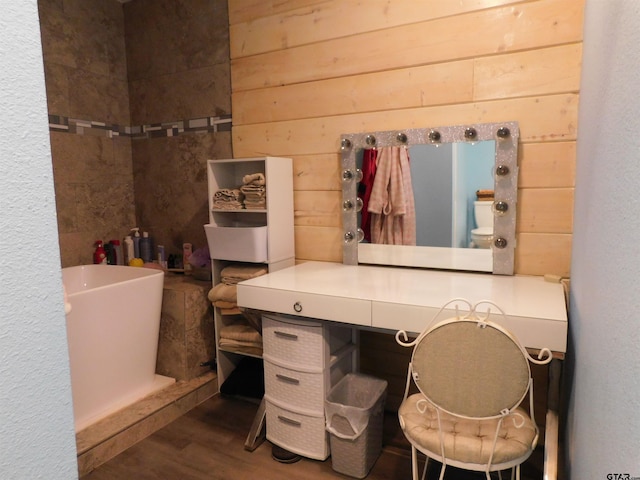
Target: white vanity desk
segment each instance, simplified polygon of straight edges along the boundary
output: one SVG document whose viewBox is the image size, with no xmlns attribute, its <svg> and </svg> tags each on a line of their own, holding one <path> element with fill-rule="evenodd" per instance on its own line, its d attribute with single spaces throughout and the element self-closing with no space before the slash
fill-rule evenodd
<svg viewBox="0 0 640 480">
<path fill-rule="evenodd" d="M 278 313 L 331 321 L 394 333 L 399 330 L 418 333 L 426 327 L 444 304 L 455 298 L 464 298 L 473 304 L 483 300 L 491 301 L 503 309 L 507 317 L 504 326 L 514 333 L 527 348 L 535 350 L 546 347 L 553 351 L 555 359 L 563 359 L 566 348 L 568 324 L 563 285 L 546 281 L 541 277 L 511 276 L 377 266 L 351 265 L 323 262 L 307 262 L 240 283 L 237 289 L 238 306 Z M 557 400 L 559 380 L 559 362 L 550 369 L 550 394 L 545 443 L 545 479 L 554 478 L 557 458 Z M 444 311 L 437 319 L 448 318 Z"/>
</svg>

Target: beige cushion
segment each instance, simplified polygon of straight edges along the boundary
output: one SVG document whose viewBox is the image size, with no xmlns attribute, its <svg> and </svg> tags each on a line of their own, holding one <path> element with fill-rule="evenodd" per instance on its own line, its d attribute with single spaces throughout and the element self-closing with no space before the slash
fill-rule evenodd
<svg viewBox="0 0 640 480">
<path fill-rule="evenodd" d="M 456 417 L 441 411 L 441 416 L 444 435 L 445 458 L 459 462 L 478 464 L 487 464 L 491 455 L 498 420 L 474 420 Z M 425 397 L 420 393 L 409 396 L 401 405 L 399 411 L 400 423 L 406 436 L 417 448 L 433 458 L 440 458 L 441 449 L 436 409 L 426 402 L 420 405 L 428 407 L 425 413 L 419 413 L 416 403 Z M 522 417 L 512 414 L 504 418 L 499 433 L 492 465 L 506 463 L 519 459 L 525 461 L 535 447 L 537 430 L 535 425 L 523 409 L 515 409 Z M 522 424 L 524 417 L 524 425 L 517 429 L 516 425 Z"/>
</svg>

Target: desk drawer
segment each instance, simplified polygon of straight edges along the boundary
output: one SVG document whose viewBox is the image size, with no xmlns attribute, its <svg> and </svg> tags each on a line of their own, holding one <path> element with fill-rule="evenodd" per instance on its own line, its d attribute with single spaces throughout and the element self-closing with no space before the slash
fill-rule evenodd
<svg viewBox="0 0 640 480">
<path fill-rule="evenodd" d="M 279 405 L 266 396 L 266 413 L 267 439 L 273 443 L 287 450 L 312 459 L 325 460 L 329 454 L 328 434 L 325 429 L 324 412 L 319 416 L 296 412 L 283 405 Z"/>
<path fill-rule="evenodd" d="M 285 320 L 268 315 L 263 315 L 262 322 L 263 352 L 277 361 L 285 362 L 290 365 L 305 366 L 321 371 L 324 367 L 328 349 L 323 332 L 323 328 L 320 322 L 295 321 L 291 319 Z"/>
<path fill-rule="evenodd" d="M 325 378 L 324 372 L 317 373 L 313 373 L 296 370 L 277 365 L 269 361 L 265 358 L 264 366 L 265 384 L 265 390 L 274 400 L 308 410 L 315 411 L 321 414 L 324 410 L 324 398 L 326 397 Z"/>
<path fill-rule="evenodd" d="M 357 325 L 371 326 L 371 301 L 353 298 L 308 293 L 251 286 L 239 284 L 237 291 L 237 302 L 239 306 L 266 311 L 311 318 L 321 319 Z"/>
<path fill-rule="evenodd" d="M 324 401 L 330 389 L 348 373 L 353 372 L 353 350 L 350 350 L 338 357 L 332 357 L 331 365 L 326 367 L 323 371 L 305 371 L 294 366 L 283 365 L 273 361 L 268 354 L 264 356 L 264 368 L 265 390 L 269 397 L 275 401 L 308 411 L 317 412 L 320 416 L 324 410 Z"/>
</svg>

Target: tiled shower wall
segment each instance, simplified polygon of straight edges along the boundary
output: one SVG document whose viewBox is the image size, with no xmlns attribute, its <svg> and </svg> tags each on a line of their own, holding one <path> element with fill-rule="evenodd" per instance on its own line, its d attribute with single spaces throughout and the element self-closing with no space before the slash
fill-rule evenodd
<svg viewBox="0 0 640 480">
<path fill-rule="evenodd" d="M 226 0 L 134 0 L 123 5 L 115 0 L 38 0 L 39 6 L 45 71 L 62 267 L 91 263 L 94 240 L 122 239 L 134 225 L 149 231 L 156 243 L 165 245 L 168 252 L 179 252 L 183 242 L 192 242 L 196 248 L 206 244 L 202 225 L 207 222 L 206 159 L 231 157 L 228 17 Z"/>
</svg>

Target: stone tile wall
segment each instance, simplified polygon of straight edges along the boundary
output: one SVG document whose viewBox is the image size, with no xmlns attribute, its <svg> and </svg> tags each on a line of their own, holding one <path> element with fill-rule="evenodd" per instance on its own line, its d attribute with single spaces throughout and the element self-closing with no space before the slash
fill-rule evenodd
<svg viewBox="0 0 640 480">
<path fill-rule="evenodd" d="M 91 263 L 94 240 L 122 239 L 134 225 L 149 231 L 157 244 L 164 244 L 168 253 L 180 251 L 183 242 L 192 242 L 196 247 L 206 245 L 202 225 L 207 222 L 206 159 L 231 157 L 229 54 L 228 25 L 226 0 L 134 0 L 124 5 L 114 0 L 38 0 L 39 7 L 49 115 L 62 267 Z"/>
<path fill-rule="evenodd" d="M 169 122 L 178 119 L 198 119 L 212 115 L 227 123 L 216 124 L 217 132 L 203 130 L 198 134 L 170 136 L 134 141 L 132 150 L 135 182 L 136 216 L 141 226 L 151 232 L 156 243 L 164 245 L 167 253 L 179 253 L 184 242 L 190 242 L 197 248 L 207 246 L 203 226 L 208 220 L 206 160 L 212 158 L 228 158 L 232 156 L 230 127 L 231 97 L 227 0 L 135 0 L 125 5 L 125 24 L 128 73 L 132 124 L 146 124 L 154 122 Z"/>
</svg>

